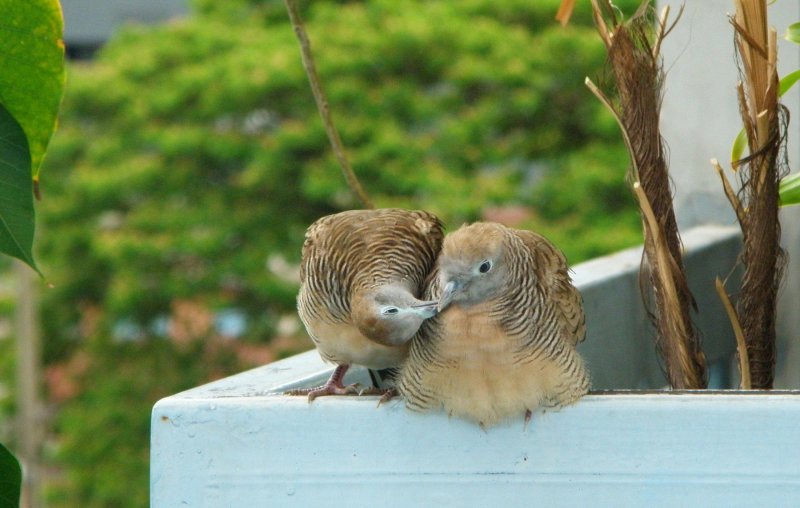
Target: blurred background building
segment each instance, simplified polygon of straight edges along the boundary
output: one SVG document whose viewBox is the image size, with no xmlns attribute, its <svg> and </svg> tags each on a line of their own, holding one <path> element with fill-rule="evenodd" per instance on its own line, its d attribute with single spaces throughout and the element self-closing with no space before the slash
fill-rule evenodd
<svg viewBox="0 0 800 508">
<path fill-rule="evenodd" d="M 157 23 L 185 15 L 190 11 L 188 0 L 78 0 L 61 0 L 62 8 L 65 20 L 64 36 L 68 57 L 73 58 L 87 58 L 112 36 L 119 27 L 127 23 Z"/>
</svg>

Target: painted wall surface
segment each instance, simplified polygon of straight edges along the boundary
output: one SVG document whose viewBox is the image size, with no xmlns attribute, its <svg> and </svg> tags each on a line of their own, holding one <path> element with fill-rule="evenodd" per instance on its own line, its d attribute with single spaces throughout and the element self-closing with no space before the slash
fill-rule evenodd
<svg viewBox="0 0 800 508">
<path fill-rule="evenodd" d="M 573 266 L 573 280 L 583 295 L 588 337 L 577 348 L 587 362 L 594 389 L 650 389 L 666 387 L 667 382 L 660 368 L 652 337 L 651 325 L 642 302 L 639 273 L 642 256 L 641 248 L 633 248 Z M 685 252 L 684 258 L 691 289 L 702 312 L 694 316 L 701 336 L 704 350 L 711 370 L 710 383 L 713 388 L 728 388 L 738 386 L 738 372 L 730 369 L 735 351 L 735 340 L 727 317 L 715 291 L 714 281 L 717 276 L 724 278 L 735 263 L 741 247 L 738 229 L 730 226 L 704 226 L 686 231 L 683 236 Z"/>
<path fill-rule="evenodd" d="M 129 22 L 146 23 L 160 22 L 188 13 L 188 0 L 61 0 L 65 23 L 65 32 L 64 37 L 67 45 L 98 45 L 104 42 L 122 25 Z"/>
<path fill-rule="evenodd" d="M 659 8 L 669 5 L 673 13 L 677 13 L 681 5 L 685 5 L 683 16 L 673 31 L 665 40 L 662 48 L 667 75 L 662 114 L 662 134 L 669 146 L 670 168 L 675 188 L 675 203 L 679 224 L 684 228 L 700 224 L 736 225 L 734 215 L 721 189 L 719 179 L 708 160 L 715 157 L 728 170 L 732 142 L 741 127 L 735 87 L 738 80 L 733 41 L 733 30 L 726 15 L 734 10 L 732 0 L 658 0 Z M 800 389 L 800 262 L 800 205 L 782 210 L 781 216 L 783 244 L 790 255 L 778 308 L 778 373 L 775 387 Z M 800 20 L 800 3 L 789 0 L 779 0 L 769 7 L 769 20 L 778 32 L 778 68 L 780 77 L 800 67 L 800 47 L 781 38 L 787 26 Z M 788 134 L 788 156 L 792 171 L 800 171 L 800 87 L 796 87 L 782 98 L 791 113 Z M 736 185 L 736 178 L 728 173 L 730 181 Z"/>
</svg>

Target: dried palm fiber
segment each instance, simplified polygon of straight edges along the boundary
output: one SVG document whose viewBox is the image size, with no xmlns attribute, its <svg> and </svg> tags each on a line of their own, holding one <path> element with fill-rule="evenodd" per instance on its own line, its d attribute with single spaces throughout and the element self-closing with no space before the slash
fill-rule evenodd
<svg viewBox="0 0 800 508">
<path fill-rule="evenodd" d="M 768 389 L 773 387 L 775 364 L 775 332 L 777 295 L 785 263 L 785 253 L 780 247 L 780 224 L 778 218 L 779 199 L 778 192 L 780 179 L 788 173 L 785 145 L 788 112 L 778 101 L 779 82 L 776 69 L 777 55 L 777 33 L 767 23 L 767 4 L 765 0 L 735 0 L 736 14 L 729 19 L 734 28 L 734 40 L 741 80 L 737 85 L 740 112 L 748 142 L 749 156 L 732 164 L 740 180 L 740 190 L 735 194 L 716 161 L 712 161 L 722 179 L 724 190 L 735 211 L 743 233 L 743 249 L 740 260 L 745 268 L 736 312 L 746 345 L 749 373 L 752 388 Z"/>
<path fill-rule="evenodd" d="M 707 382 L 706 363 L 690 313 L 696 306 L 683 269 L 682 248 L 674 212 L 665 150 L 659 130 L 659 120 L 664 76 L 661 63 L 660 44 L 671 28 L 667 28 L 668 9 L 664 10 L 656 25 L 648 2 L 644 2 L 629 20 L 623 21 L 608 0 L 592 0 L 593 12 L 598 31 L 607 48 L 610 67 L 614 82 L 612 100 L 587 79 L 587 84 L 612 112 L 620 125 L 632 162 L 629 175 L 643 217 L 644 253 L 640 281 L 656 334 L 656 345 L 667 377 L 672 388 L 704 388 Z M 651 289 L 646 291 L 645 273 Z M 658 29 L 653 37 L 652 30 L 654 24 Z"/>
</svg>

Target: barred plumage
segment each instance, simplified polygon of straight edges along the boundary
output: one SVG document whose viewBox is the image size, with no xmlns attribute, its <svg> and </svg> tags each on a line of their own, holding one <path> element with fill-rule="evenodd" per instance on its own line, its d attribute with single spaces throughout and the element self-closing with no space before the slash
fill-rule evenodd
<svg viewBox="0 0 800 508">
<path fill-rule="evenodd" d="M 526 420 L 538 406 L 558 407 L 574 402 L 589 390 L 589 376 L 574 346 L 586 336 L 581 295 L 571 283 L 565 256 L 541 235 L 492 223 L 474 223 L 446 236 L 436 267 L 436 274 L 431 276 L 424 299 L 439 299 L 440 314 L 424 323 L 412 341 L 409 356 L 399 376 L 398 388 L 410 409 L 421 410 L 442 408 L 450 414 L 467 418 L 484 425 L 492 425 L 516 414 L 525 414 Z"/>
<path fill-rule="evenodd" d="M 429 212 L 395 209 L 346 211 L 321 218 L 308 228 L 302 252 L 301 271 L 301 287 L 298 296 L 298 313 L 322 358 L 339 366 L 325 387 L 311 390 L 308 397 L 352 392 L 352 388 L 341 386 L 341 379 L 350 364 L 355 363 L 375 370 L 398 366 L 407 356 L 408 342 L 423 321 L 435 314 L 435 302 L 424 302 L 418 299 L 426 276 L 432 270 L 444 236 L 441 221 Z"/>
</svg>

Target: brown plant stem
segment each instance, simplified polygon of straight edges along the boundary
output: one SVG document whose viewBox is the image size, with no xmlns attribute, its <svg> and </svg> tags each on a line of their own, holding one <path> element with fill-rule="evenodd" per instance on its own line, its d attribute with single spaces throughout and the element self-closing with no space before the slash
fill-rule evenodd
<svg viewBox="0 0 800 508">
<path fill-rule="evenodd" d="M 737 348 L 738 363 L 740 374 L 740 389 L 748 390 L 752 388 L 748 354 L 744 334 L 740 324 L 739 319 L 721 280 L 717 277 L 715 281 L 715 286 L 732 326 L 736 338 Z"/>
<path fill-rule="evenodd" d="M 360 184 L 349 162 L 339 135 L 332 118 L 329 105 L 316 69 L 311 49 L 311 45 L 298 9 L 294 0 L 284 0 L 293 28 L 300 45 L 303 66 L 309 80 L 314 98 L 332 148 L 348 185 L 362 203 L 365 208 L 374 208 L 374 205 Z"/>
<path fill-rule="evenodd" d="M 619 21 L 609 0 L 592 0 L 593 13 L 598 32 L 606 45 L 616 93 L 614 102 L 592 85 L 591 89 L 613 112 L 620 126 L 632 160 L 631 179 L 643 218 L 645 262 L 656 307 L 651 313 L 656 329 L 656 346 L 663 360 L 668 380 L 673 388 L 702 388 L 706 386 L 706 363 L 691 316 L 694 301 L 683 270 L 682 249 L 673 207 L 668 170 L 659 128 L 663 76 L 659 51 L 662 40 L 675 25 L 668 26 L 667 20 L 669 11 L 665 10 L 659 20 L 655 38 L 652 43 L 648 35 L 651 26 L 647 14 L 648 1 L 626 22 Z"/>
<path fill-rule="evenodd" d="M 716 160 L 711 162 L 722 178 L 723 189 L 735 212 L 743 234 L 743 249 L 740 259 L 744 267 L 741 292 L 737 304 L 737 313 L 743 335 L 752 387 L 762 389 L 772 388 L 774 380 L 777 295 L 785 262 L 785 253 L 780 247 L 779 201 L 778 192 L 780 178 L 786 173 L 784 145 L 785 131 L 783 107 L 778 103 L 777 48 L 777 33 L 768 26 L 766 0 L 736 0 L 736 13 L 730 20 L 734 30 L 734 40 L 740 66 L 741 80 L 736 86 L 740 112 L 748 142 L 749 157 L 731 163 L 740 179 L 740 191 L 735 195 Z"/>
</svg>

